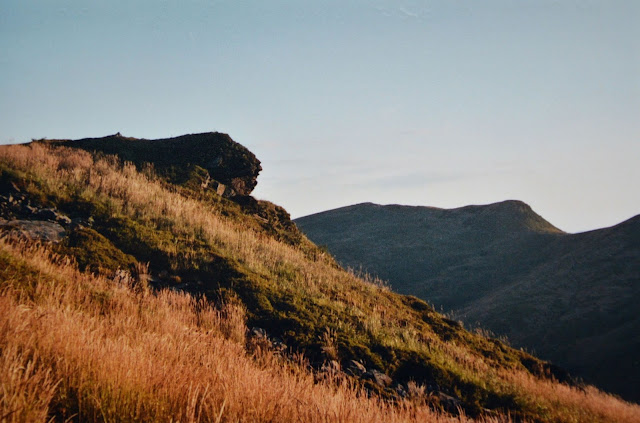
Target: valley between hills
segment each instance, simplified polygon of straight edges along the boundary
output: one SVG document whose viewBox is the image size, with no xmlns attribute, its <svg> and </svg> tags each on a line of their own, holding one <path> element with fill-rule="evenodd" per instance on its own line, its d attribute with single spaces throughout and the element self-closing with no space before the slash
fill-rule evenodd
<svg viewBox="0 0 640 423">
<path fill-rule="evenodd" d="M 346 226 L 334 231 L 382 259 L 386 251 L 399 252 L 441 267 L 437 278 L 429 282 L 414 264 L 387 261 L 390 272 L 411 268 L 406 283 L 393 283 L 393 290 L 377 279 L 346 270 L 338 250 L 314 235 L 305 222 L 299 221 L 308 239 L 281 206 L 251 196 L 262 167 L 255 155 L 225 134 L 215 132 L 155 140 L 129 138 L 121 135 L 79 140 L 41 140 L 0 147 L 0 420 L 12 422 L 86 421 L 349 422 L 640 422 L 640 406 L 582 381 L 562 366 L 507 344 L 482 330 L 467 330 L 458 320 L 492 315 L 501 307 L 506 329 L 535 316 L 534 323 L 521 329 L 523 338 L 536 333 L 545 315 L 567 321 L 567 302 L 575 306 L 574 325 L 602 310 L 600 330 L 589 328 L 589 337 L 600 336 L 611 345 L 632 331 L 613 324 L 626 317 L 626 302 L 634 299 L 637 238 L 627 229 L 577 238 L 561 233 L 517 201 L 493 206 L 491 211 L 464 210 L 440 230 L 437 242 L 449 242 L 458 255 L 450 257 L 435 244 L 417 248 L 408 237 L 403 245 L 384 245 L 363 227 L 350 235 Z M 565 297 L 545 278 L 551 301 L 545 313 L 538 313 L 539 301 L 521 305 L 512 303 L 512 293 L 532 292 L 532 285 L 560 265 L 543 261 L 575 249 L 565 273 L 599 258 L 613 266 L 588 270 L 582 296 Z M 487 243 L 486 235 L 474 224 L 476 217 L 496 234 L 484 258 L 475 256 L 473 248 Z M 598 290 L 587 285 L 612 271 L 622 281 Z M 444 316 L 429 304 L 442 300 L 445 308 L 458 310 L 455 318 Z M 353 209 L 374 216 L 381 206 L 365 205 Z M 339 228 L 340 217 L 325 219 L 324 228 Z M 575 286 L 557 278 L 556 285 L 571 292 Z M 610 299 L 589 309 L 583 306 L 600 297 Z M 448 295 L 453 282 L 460 283 L 456 299 Z M 579 247 L 596 243 L 600 248 L 579 253 Z M 562 338 L 564 329 L 549 332 L 552 340 Z M 637 220 L 625 223 L 637 234 Z M 611 360 L 608 348 L 602 348 L 603 360 Z M 374 223 L 382 232 L 394 229 Z M 317 244 L 328 244 L 330 254 Z M 606 363 L 613 373 L 616 363 Z M 426 217 L 433 224 L 439 216 Z"/>
</svg>

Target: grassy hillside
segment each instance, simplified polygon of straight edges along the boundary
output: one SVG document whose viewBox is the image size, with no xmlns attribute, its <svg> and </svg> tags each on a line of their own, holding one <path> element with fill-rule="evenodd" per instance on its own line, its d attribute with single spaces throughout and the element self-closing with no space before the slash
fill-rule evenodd
<svg viewBox="0 0 640 423">
<path fill-rule="evenodd" d="M 8 238 L 1 243 L 0 282 L 3 306 L 0 352 L 3 365 L 1 415 L 8 419 L 30 420 L 26 412 L 33 409 L 34 420 L 60 420 L 313 421 L 438 421 L 432 410 L 503 420 L 508 416 L 534 421 L 640 421 L 640 409 L 588 387 L 573 387 L 556 379 L 569 381 L 562 370 L 494 340 L 465 331 L 457 322 L 446 319 L 418 298 L 395 294 L 374 281 L 361 279 L 337 266 L 333 260 L 297 233 L 292 225 L 269 230 L 267 219 L 202 187 L 179 185 L 119 160 L 65 147 L 36 143 L 0 148 L 0 184 L 3 188 L 3 218 L 13 221 L 54 222 L 64 228 L 60 240 L 37 247 L 25 246 L 11 226 L 3 226 Z"/>
<path fill-rule="evenodd" d="M 481 325 L 499 335 L 506 335 L 514 346 L 522 346 L 569 369 L 572 373 L 635 401 L 639 401 L 640 365 L 637 358 L 640 351 L 640 323 L 635 306 L 640 300 L 640 216 L 614 227 L 581 234 L 566 234 L 549 224 L 522 202 L 507 201 L 485 206 L 471 206 L 449 210 L 424 207 L 357 205 L 298 219 L 297 224 L 316 243 L 325 245 L 346 266 L 360 266 L 386 280 L 399 292 L 416 295 L 447 311 L 453 310 L 454 315 L 471 326 Z"/>
<path fill-rule="evenodd" d="M 230 303 L 216 309 L 204 300 L 169 290 L 153 291 L 141 288 L 136 280 L 116 280 L 80 273 L 66 261 L 46 249 L 0 240 L 0 273 L 2 293 L 0 300 L 0 385 L 0 411 L 3 421 L 22 422 L 51 421 L 109 421 L 262 422 L 266 421 L 433 422 L 465 421 L 439 414 L 417 401 L 407 401 L 393 405 L 374 397 L 369 398 L 358 389 L 331 379 L 316 381 L 302 360 L 286 361 L 255 343 L 247 342 L 243 308 Z"/>
</svg>

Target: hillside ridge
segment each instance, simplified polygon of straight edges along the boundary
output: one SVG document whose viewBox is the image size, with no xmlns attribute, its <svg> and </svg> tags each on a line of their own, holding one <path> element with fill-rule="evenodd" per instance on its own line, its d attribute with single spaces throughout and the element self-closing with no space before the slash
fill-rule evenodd
<svg viewBox="0 0 640 423">
<path fill-rule="evenodd" d="M 639 394 L 631 387 L 640 382 L 640 366 L 634 358 L 640 346 L 634 331 L 640 330 L 640 322 L 636 322 L 635 305 L 640 299 L 640 214 L 611 227 L 573 234 L 563 232 L 542 218 L 523 202 L 509 200 L 482 206 L 467 206 L 453 209 L 413 206 L 388 206 L 356 205 L 295 219 L 296 224 L 311 240 L 326 247 L 341 264 L 368 272 L 387 281 L 399 293 L 416 295 L 470 325 L 484 327 L 499 335 L 505 335 L 515 346 L 527 348 L 546 358 L 558 363 L 587 380 L 640 402 Z"/>
<path fill-rule="evenodd" d="M 482 205 L 469 205 L 452 208 L 444 208 L 429 206 L 424 206 L 391 204 L 383 205 L 371 202 L 366 202 L 345 206 L 330 210 L 314 213 L 294 219 L 299 222 L 304 222 L 307 218 L 329 216 L 333 217 L 337 214 L 358 210 L 359 211 L 374 210 L 384 212 L 384 211 L 409 212 L 430 212 L 436 215 L 443 215 L 449 213 L 494 213 L 502 215 L 495 217 L 504 219 L 508 217 L 513 220 L 514 229 L 519 226 L 523 229 L 527 229 L 535 232 L 550 233 L 565 233 L 543 218 L 532 209 L 530 205 L 520 200 L 506 200 Z"/>
</svg>

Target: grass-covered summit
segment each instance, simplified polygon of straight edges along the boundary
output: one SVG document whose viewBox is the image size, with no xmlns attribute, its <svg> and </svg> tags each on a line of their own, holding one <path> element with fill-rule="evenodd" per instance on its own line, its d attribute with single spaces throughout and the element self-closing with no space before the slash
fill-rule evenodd
<svg viewBox="0 0 640 423">
<path fill-rule="evenodd" d="M 116 421 L 444 421 L 455 413 L 486 420 L 573 421 L 640 421 L 640 409 L 587 386 L 575 386 L 563 370 L 498 341 L 465 330 L 458 322 L 449 320 L 415 297 L 399 295 L 376 282 L 342 270 L 327 254 L 300 235 L 284 210 L 247 196 L 238 203 L 219 195 L 209 185 L 181 183 L 168 174 L 114 157 L 57 144 L 39 142 L 0 148 L 1 215 L 5 222 L 46 222 L 62 227 L 61 239 L 34 247 L 8 226 L 0 246 L 0 307 L 0 380 L 3 384 L 0 413 L 5 419 L 28 420 L 29 409 L 41 420 Z"/>
</svg>

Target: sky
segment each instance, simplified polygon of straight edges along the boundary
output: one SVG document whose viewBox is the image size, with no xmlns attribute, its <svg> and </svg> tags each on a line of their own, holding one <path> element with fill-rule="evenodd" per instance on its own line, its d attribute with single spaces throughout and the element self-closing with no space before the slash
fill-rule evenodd
<svg viewBox="0 0 640 423">
<path fill-rule="evenodd" d="M 514 199 L 525 201 L 539 214 L 566 232 L 578 232 L 614 225 L 640 213 L 640 3 L 636 0 L 373 0 L 369 1 L 191 0 L 1 0 L 0 5 L 0 144 L 19 143 L 45 137 L 73 139 L 114 134 L 150 139 L 213 131 L 225 132 L 255 153 L 264 167 L 253 195 L 284 206 L 295 217 L 362 202 L 432 206 L 449 208 Z"/>
</svg>

